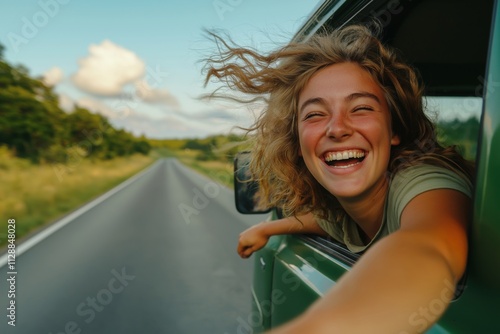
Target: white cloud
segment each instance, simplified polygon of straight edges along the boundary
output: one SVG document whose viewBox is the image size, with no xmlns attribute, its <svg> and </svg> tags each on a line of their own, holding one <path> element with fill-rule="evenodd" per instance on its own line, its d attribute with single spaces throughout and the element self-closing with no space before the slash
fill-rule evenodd
<svg viewBox="0 0 500 334">
<path fill-rule="evenodd" d="M 165 89 L 155 89 L 149 86 L 146 80 L 142 80 L 135 83 L 136 90 L 136 95 L 146 103 L 157 104 L 164 104 L 168 106 L 177 107 L 179 104 L 177 99 L 170 92 Z"/>
<path fill-rule="evenodd" d="M 58 67 L 52 67 L 52 68 L 45 72 L 42 77 L 42 81 L 48 86 L 54 86 L 61 82 L 64 77 L 63 71 Z"/>
<path fill-rule="evenodd" d="M 145 71 L 145 63 L 133 52 L 115 44 L 110 41 L 106 40 L 98 45 L 91 45 L 89 48 L 89 55 L 79 61 L 80 68 L 72 78 L 74 84 L 81 89 L 87 92 L 99 95 L 108 96 L 115 96 L 121 93 L 125 85 L 135 82 L 143 76 Z"/>
</svg>

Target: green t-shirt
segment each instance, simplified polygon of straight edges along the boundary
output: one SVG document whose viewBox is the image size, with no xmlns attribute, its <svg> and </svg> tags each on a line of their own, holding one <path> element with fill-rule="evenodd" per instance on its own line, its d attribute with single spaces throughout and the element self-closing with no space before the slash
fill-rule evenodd
<svg viewBox="0 0 500 334">
<path fill-rule="evenodd" d="M 317 219 L 318 224 L 334 239 L 346 245 L 349 250 L 355 253 L 362 252 L 375 242 L 400 228 L 400 217 L 403 210 L 408 203 L 415 197 L 423 192 L 435 189 L 454 189 L 472 197 L 472 185 L 470 181 L 463 178 L 454 172 L 441 167 L 429 165 L 416 165 L 400 171 L 391 179 L 388 192 L 385 203 L 382 223 L 374 238 L 369 243 L 365 245 L 360 236 L 356 223 L 348 217 L 338 224 L 335 224 L 323 219 Z"/>
</svg>

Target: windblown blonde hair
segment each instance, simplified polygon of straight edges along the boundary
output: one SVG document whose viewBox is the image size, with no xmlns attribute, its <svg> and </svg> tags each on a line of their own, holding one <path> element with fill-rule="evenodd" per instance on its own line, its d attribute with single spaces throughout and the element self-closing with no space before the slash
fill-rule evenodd
<svg viewBox="0 0 500 334">
<path fill-rule="evenodd" d="M 383 45 L 377 37 L 379 28 L 372 29 L 359 25 L 352 25 L 327 33 L 316 35 L 304 42 L 290 44 L 266 55 L 262 55 L 252 49 L 238 47 L 216 34 L 211 34 L 218 46 L 219 54 L 206 60 L 206 84 L 215 77 L 228 87 L 254 98 L 247 101 L 263 98 L 267 106 L 253 126 L 247 129 L 252 145 L 252 158 L 250 166 L 255 179 L 260 184 L 261 198 L 266 200 L 268 205 L 280 207 L 286 215 L 297 215 L 312 212 L 322 217 L 340 219 L 345 213 L 336 199 L 317 182 L 308 170 L 299 154 L 298 122 L 298 96 L 311 77 L 320 70 L 330 65 L 347 62 L 356 63 L 370 73 L 383 90 L 390 109 L 393 132 L 399 136 L 401 143 L 392 149 L 388 171 L 391 175 L 398 170 L 413 164 L 427 163 L 446 167 L 469 179 L 473 177 L 473 165 L 464 160 L 454 147 L 443 148 L 438 144 L 434 125 L 425 114 L 422 97 L 424 88 L 415 70 L 408 65 L 391 49 Z M 220 97 L 219 91 L 215 91 L 210 97 Z"/>
</svg>

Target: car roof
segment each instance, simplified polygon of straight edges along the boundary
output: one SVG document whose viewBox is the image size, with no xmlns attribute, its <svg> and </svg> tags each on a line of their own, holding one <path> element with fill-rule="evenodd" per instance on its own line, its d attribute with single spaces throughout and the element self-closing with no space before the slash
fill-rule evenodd
<svg viewBox="0 0 500 334">
<path fill-rule="evenodd" d="M 400 50 L 404 57 L 419 70 L 426 86 L 426 95 L 467 96 L 478 96 L 478 88 L 483 84 L 489 43 L 493 0 L 476 1 L 472 0 L 409 0 L 405 1 L 389 0 L 360 0 L 356 1 L 336 0 L 327 0 L 320 5 L 294 37 L 293 42 L 307 39 L 314 34 L 332 30 L 348 24 L 373 21 L 375 16 L 383 26 L 382 40 Z"/>
</svg>

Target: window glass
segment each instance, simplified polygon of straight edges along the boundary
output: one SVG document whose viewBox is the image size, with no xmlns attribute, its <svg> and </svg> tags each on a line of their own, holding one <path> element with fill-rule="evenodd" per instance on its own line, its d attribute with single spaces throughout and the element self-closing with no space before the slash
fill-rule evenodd
<svg viewBox="0 0 500 334">
<path fill-rule="evenodd" d="M 426 97 L 428 115 L 437 124 L 438 140 L 443 146 L 457 145 L 460 151 L 465 158 L 473 161 L 476 157 L 480 118 L 483 100 L 478 97 Z"/>
</svg>

